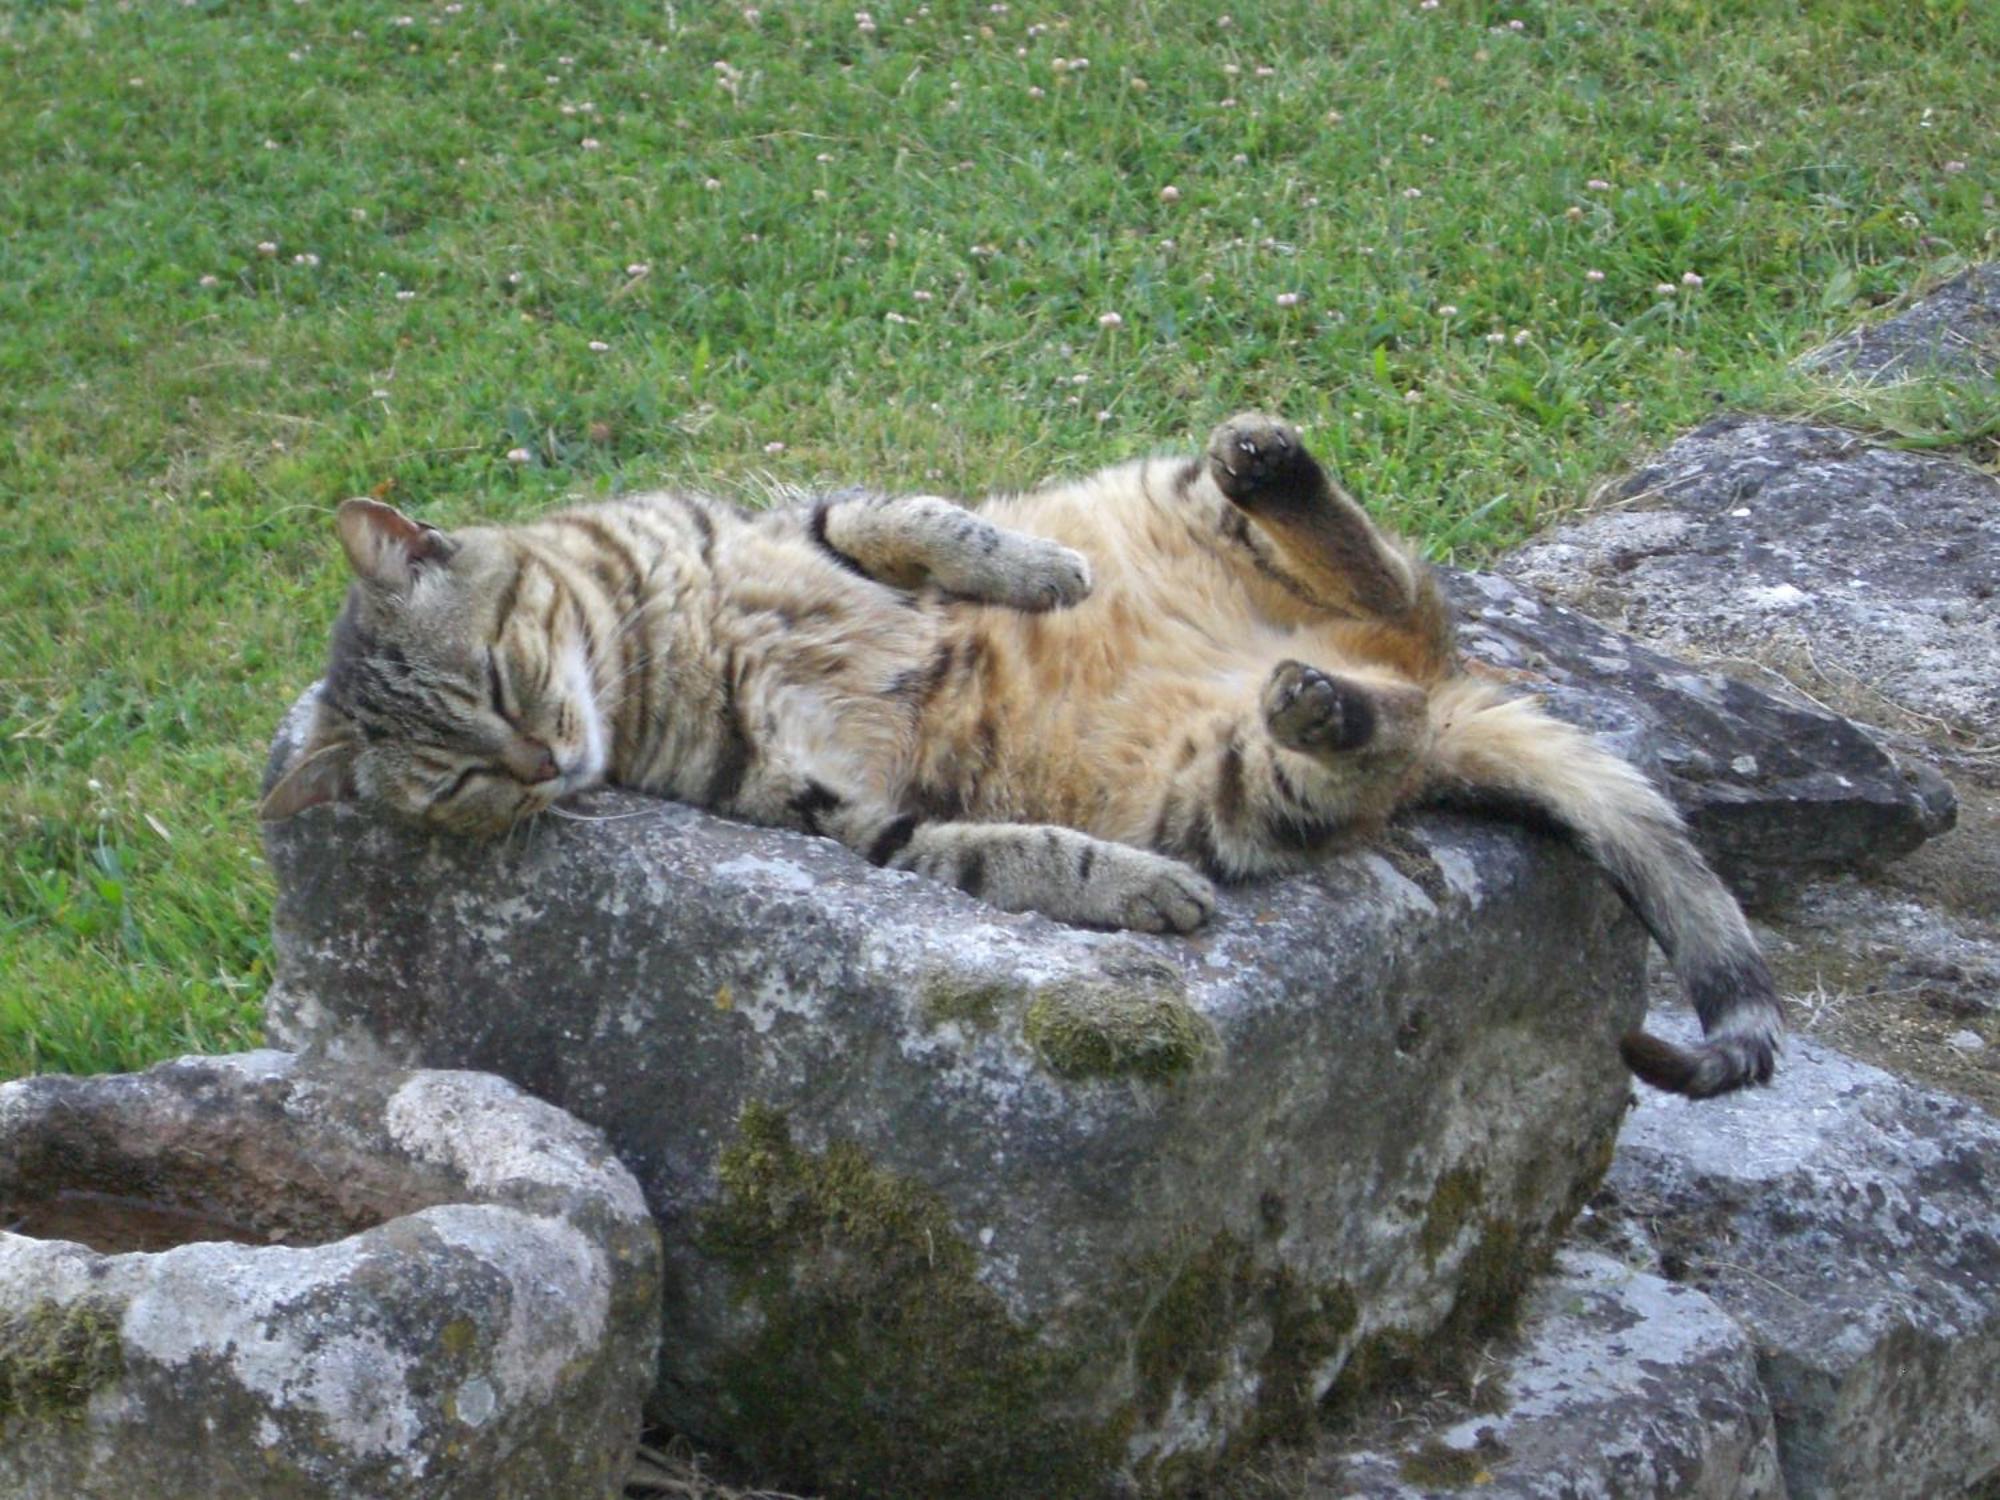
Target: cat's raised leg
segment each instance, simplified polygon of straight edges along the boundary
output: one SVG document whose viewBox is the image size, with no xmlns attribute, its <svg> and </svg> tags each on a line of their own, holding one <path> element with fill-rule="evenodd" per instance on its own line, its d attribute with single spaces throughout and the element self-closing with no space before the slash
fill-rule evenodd
<svg viewBox="0 0 2000 1500">
<path fill-rule="evenodd" d="M 1045 539 L 1006 529 L 948 500 L 933 496 L 856 495 L 828 500 L 816 507 L 809 522 L 813 538 L 831 553 L 868 576 L 898 587 L 914 589 L 927 584 L 959 597 L 1035 612 L 1076 604 L 1090 593 L 1090 566 L 1080 553 Z"/>
<path fill-rule="evenodd" d="M 1310 454 L 1292 425 L 1262 413 L 1243 413 L 1229 419 L 1213 431 L 1201 462 L 1202 470 L 1227 502 L 1218 522 L 1224 544 L 1236 550 L 1257 574 L 1279 585 L 1311 617 L 1315 615 L 1378 621 L 1411 631 L 1440 653 L 1449 653 L 1449 618 L 1427 567 L 1376 525 Z"/>
<path fill-rule="evenodd" d="M 1274 666 L 1253 707 L 1196 721 L 1167 747 L 1147 844 L 1190 861 L 1222 879 L 1236 879 L 1298 868 L 1340 838 L 1375 831 L 1406 796 L 1430 731 L 1424 692 L 1387 672 L 1336 673 L 1289 659 Z"/>
</svg>

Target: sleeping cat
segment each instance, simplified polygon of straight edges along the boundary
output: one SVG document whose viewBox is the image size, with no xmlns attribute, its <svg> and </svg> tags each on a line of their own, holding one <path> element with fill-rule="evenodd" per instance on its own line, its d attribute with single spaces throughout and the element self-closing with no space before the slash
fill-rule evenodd
<svg viewBox="0 0 2000 1500">
<path fill-rule="evenodd" d="M 1439 587 L 1424 564 L 1373 525 L 1280 421 L 1253 413 L 1222 424 L 1200 458 L 1144 460 L 969 511 L 935 496 L 847 495 L 753 516 L 689 495 L 645 495 L 568 510 L 524 526 L 441 532 L 370 499 L 342 504 L 337 529 L 357 578 L 336 625 L 326 681 L 302 753 L 262 804 L 267 820 L 349 796 L 461 834 L 496 833 L 583 788 L 608 783 L 668 795 L 738 818 L 835 837 L 876 864 L 935 876 L 1001 907 L 1102 927 L 1186 932 L 1211 915 L 1214 879 L 1231 881 L 1294 870 L 1425 800 L 1496 800 L 1566 830 L 1602 866 L 1669 956 L 1707 1032 L 1692 1048 L 1633 1033 L 1621 1047 L 1629 1067 L 1654 1086 L 1703 1097 L 1769 1079 L 1781 1026 L 1774 986 L 1739 910 L 1645 777 L 1580 733 L 1463 670 Z"/>
</svg>

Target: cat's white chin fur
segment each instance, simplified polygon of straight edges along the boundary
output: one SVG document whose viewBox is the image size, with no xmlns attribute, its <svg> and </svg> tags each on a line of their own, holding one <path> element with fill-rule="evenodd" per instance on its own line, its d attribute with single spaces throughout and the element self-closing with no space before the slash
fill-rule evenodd
<svg viewBox="0 0 2000 1500">
<path fill-rule="evenodd" d="M 566 791 L 579 790 L 600 784 L 608 766 L 609 740 L 604 715 L 595 692 L 586 654 L 581 645 L 572 643 L 565 651 L 560 664 L 565 689 L 579 708 L 583 730 L 582 757 L 580 763 L 567 771 L 563 778 Z"/>
</svg>

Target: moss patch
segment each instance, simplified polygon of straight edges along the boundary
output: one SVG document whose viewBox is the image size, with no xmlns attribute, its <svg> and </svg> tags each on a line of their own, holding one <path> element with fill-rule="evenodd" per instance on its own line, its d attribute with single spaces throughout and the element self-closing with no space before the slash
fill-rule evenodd
<svg viewBox="0 0 2000 1500">
<path fill-rule="evenodd" d="M 1417 1448 L 1404 1454 L 1399 1464 L 1399 1474 L 1408 1482 L 1430 1489 L 1461 1489 L 1490 1483 L 1492 1479 L 1487 1455 L 1478 1449 L 1455 1449 L 1435 1437 L 1431 1437 Z"/>
<path fill-rule="evenodd" d="M 1191 1070 L 1216 1044 L 1212 1027 L 1174 988 L 1141 982 L 1068 984 L 1046 988 L 1031 1002 L 1023 1019 L 1023 1036 L 1046 1067 L 1063 1078 L 1129 1077 L 1162 1082 Z"/>
<path fill-rule="evenodd" d="M 1149 1294 L 1134 1340 L 1135 1407 L 1142 1420 L 1155 1424 L 1169 1409 L 1177 1390 L 1194 1399 L 1207 1394 L 1228 1372 L 1233 1351 L 1253 1345 L 1259 1329 L 1268 1329 L 1268 1343 L 1255 1360 L 1257 1387 L 1252 1406 L 1223 1455 L 1180 1453 L 1142 1467 L 1142 1488 L 1149 1496 L 1211 1495 L 1218 1483 L 1274 1444 L 1296 1444 L 1310 1439 L 1314 1428 L 1313 1379 L 1351 1334 L 1359 1315 L 1356 1300 L 1344 1282 L 1312 1287 L 1285 1265 L 1261 1264 L 1251 1244 L 1225 1229 L 1171 1262 L 1159 1257 L 1140 1270 L 1136 1283 Z"/>
<path fill-rule="evenodd" d="M 753 1104 L 719 1163 L 723 1197 L 700 1227 L 700 1245 L 729 1270 L 737 1296 L 758 1314 L 762 1324 L 723 1359 L 720 1376 L 735 1419 L 731 1440 L 749 1462 L 800 1487 L 831 1495 L 1092 1495 L 1104 1490 L 1122 1452 L 1123 1431 L 1061 1416 L 1080 1379 L 1076 1359 L 1056 1353 L 1008 1316 L 998 1297 L 976 1278 L 976 1258 L 935 1193 L 874 1166 L 854 1143 L 836 1142 L 818 1154 L 798 1148 L 781 1113 Z"/>
<path fill-rule="evenodd" d="M 1483 1176 L 1477 1169 L 1459 1165 L 1444 1172 L 1438 1179 L 1426 1211 L 1426 1218 L 1418 1233 L 1418 1247 L 1429 1265 L 1434 1266 L 1440 1253 L 1453 1244 L 1466 1224 L 1472 1220 L 1484 1198 Z"/>
<path fill-rule="evenodd" d="M 925 976 L 918 986 L 920 1010 L 926 1024 L 932 1028 L 953 1023 L 974 1031 L 990 1031 L 999 1024 L 1003 1002 L 1019 992 L 999 983 L 967 983 L 947 974 Z"/>
<path fill-rule="evenodd" d="M 71 1417 L 80 1414 L 94 1392 L 122 1377 L 124 1362 L 117 1312 L 90 1302 L 64 1304 L 48 1300 L 0 1320 L 0 1421 L 18 1415 L 33 1417 L 52 1414 Z"/>
</svg>

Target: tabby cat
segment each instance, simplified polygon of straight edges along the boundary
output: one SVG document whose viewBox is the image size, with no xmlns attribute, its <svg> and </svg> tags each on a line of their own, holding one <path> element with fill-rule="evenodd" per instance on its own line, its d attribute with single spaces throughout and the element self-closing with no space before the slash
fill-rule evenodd
<svg viewBox="0 0 2000 1500">
<path fill-rule="evenodd" d="M 341 505 L 337 530 L 357 578 L 337 623 L 325 682 L 302 754 L 263 802 L 267 820 L 349 796 L 461 834 L 494 833 L 604 782 L 666 795 L 753 822 L 833 836 L 877 865 L 926 873 L 1003 907 L 1093 926 L 1183 932 L 1211 915 L 1214 879 L 1231 881 L 1288 871 L 1377 830 L 1400 808 L 1430 800 L 1496 799 L 1564 829 L 1601 864 L 1674 964 L 1708 1035 L 1688 1048 L 1635 1032 L 1622 1045 L 1628 1066 L 1655 1086 L 1703 1097 L 1769 1079 L 1780 1030 L 1777 996 L 1740 911 L 1646 778 L 1578 732 L 1462 669 L 1440 588 L 1424 564 L 1374 526 L 1281 421 L 1253 413 L 1222 424 L 1200 458 L 1152 458 L 971 510 L 932 496 L 845 495 L 751 516 L 691 495 L 647 495 L 580 507 L 523 526 L 442 532 L 369 499 Z"/>
</svg>

